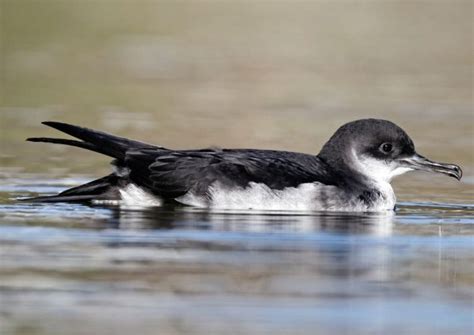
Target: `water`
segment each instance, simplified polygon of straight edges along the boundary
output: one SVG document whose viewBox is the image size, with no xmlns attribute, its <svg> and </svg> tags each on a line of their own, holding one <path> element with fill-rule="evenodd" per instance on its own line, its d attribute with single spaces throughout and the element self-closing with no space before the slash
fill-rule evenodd
<svg viewBox="0 0 474 335">
<path fill-rule="evenodd" d="M 368 333 L 466 334 L 473 328 L 474 244 L 474 205 L 402 202 L 396 214 L 219 211 L 214 212 L 186 207 L 174 208 L 127 208 L 65 204 L 27 204 L 5 200 L 0 206 L 0 234 L 1 252 L 0 321 L 2 333 L 23 334 L 125 334 L 138 330 L 143 334 L 167 333 L 172 334 L 219 334 L 230 330 L 236 334 L 259 333 L 265 334 Z M 24 179 L 4 179 L 0 189 L 3 199 L 20 194 L 49 194 L 86 179 L 80 177 L 48 181 L 30 175 Z"/>
<path fill-rule="evenodd" d="M 0 335 L 175 334 L 469 334 L 474 332 L 474 130 L 472 64 L 472 1 L 264 1 L 139 1 L 61 1 L 0 1 Z M 397 178 L 393 184 L 399 200 L 396 214 L 219 211 L 211 212 L 183 207 L 146 209 L 68 204 L 32 204 L 15 202 L 15 197 L 52 194 L 109 173 L 108 159 L 78 149 L 24 142 L 29 136 L 58 136 L 57 132 L 40 125 L 40 121 L 55 120 L 83 125 L 171 148 L 196 148 L 212 146 L 276 149 L 315 153 L 342 123 L 367 116 L 394 120 L 412 136 L 418 152 L 431 159 L 459 164 L 465 172 L 461 183 L 444 176 L 416 173 Z"/>
</svg>

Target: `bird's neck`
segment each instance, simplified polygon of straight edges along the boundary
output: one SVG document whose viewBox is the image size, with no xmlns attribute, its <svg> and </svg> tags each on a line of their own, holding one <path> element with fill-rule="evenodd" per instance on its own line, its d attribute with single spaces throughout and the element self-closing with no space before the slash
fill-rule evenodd
<svg viewBox="0 0 474 335">
<path fill-rule="evenodd" d="M 370 178 L 362 175 L 357 182 L 359 191 L 358 192 L 360 200 L 364 202 L 371 210 L 390 210 L 394 209 L 396 202 L 396 197 L 393 189 L 391 185 L 388 181 L 384 180 L 378 180 Z"/>
<path fill-rule="evenodd" d="M 363 165 L 359 164 L 351 157 L 349 162 L 339 161 L 335 164 L 331 164 L 331 162 L 327 162 L 329 166 L 333 167 L 331 170 L 338 174 L 337 178 L 340 182 L 340 186 L 350 190 L 354 195 L 358 201 L 362 201 L 368 210 L 382 211 L 383 210 L 391 210 L 395 207 L 396 197 L 390 182 L 390 178 L 386 178 L 381 174 L 374 173 L 374 171 L 368 171 Z"/>
</svg>

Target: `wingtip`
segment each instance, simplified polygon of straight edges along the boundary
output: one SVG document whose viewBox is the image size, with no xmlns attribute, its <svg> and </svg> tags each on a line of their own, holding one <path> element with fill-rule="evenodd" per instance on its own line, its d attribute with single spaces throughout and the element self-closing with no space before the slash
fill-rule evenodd
<svg viewBox="0 0 474 335">
<path fill-rule="evenodd" d="M 74 125 L 62 122 L 54 121 L 43 121 L 42 124 L 48 126 L 57 130 L 59 130 L 69 134 L 75 136 L 74 134 L 71 134 L 68 132 L 76 129 L 81 129 L 81 127 L 75 126 Z"/>
<path fill-rule="evenodd" d="M 44 125 L 48 126 L 52 126 L 64 124 L 64 123 L 59 122 L 55 121 L 42 121 L 44 122 L 40 122 Z"/>
<path fill-rule="evenodd" d="M 30 138 L 26 138 L 25 141 L 32 142 L 40 142 L 45 138 L 33 137 L 28 137 Z"/>
</svg>

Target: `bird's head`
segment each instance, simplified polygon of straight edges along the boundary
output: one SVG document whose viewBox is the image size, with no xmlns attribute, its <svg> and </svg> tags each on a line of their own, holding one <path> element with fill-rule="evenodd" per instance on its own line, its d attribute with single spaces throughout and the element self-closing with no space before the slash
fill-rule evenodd
<svg viewBox="0 0 474 335">
<path fill-rule="evenodd" d="M 342 125 L 323 147 L 319 156 L 332 167 L 341 171 L 353 171 L 377 182 L 390 182 L 393 177 L 412 170 L 420 170 L 445 174 L 460 180 L 462 176 L 462 170 L 458 165 L 434 162 L 418 154 L 415 150 L 414 143 L 405 131 L 390 121 L 375 119 L 361 119 Z"/>
</svg>

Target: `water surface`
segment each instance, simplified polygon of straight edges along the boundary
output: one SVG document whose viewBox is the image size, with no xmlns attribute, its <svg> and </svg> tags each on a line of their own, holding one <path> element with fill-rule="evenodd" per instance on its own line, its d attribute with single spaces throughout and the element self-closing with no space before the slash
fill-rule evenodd
<svg viewBox="0 0 474 335">
<path fill-rule="evenodd" d="M 126 334 L 138 330 L 142 334 L 219 334 L 230 330 L 236 334 L 259 333 L 263 334 L 366 333 L 467 334 L 473 329 L 474 269 L 474 206 L 469 204 L 400 202 L 397 214 L 231 211 L 210 211 L 186 207 L 172 208 L 127 208 L 65 204 L 18 203 L 8 199 L 16 195 L 49 194 L 87 179 L 80 177 L 56 180 L 41 180 L 40 176 L 25 176 L 19 179 L 4 179 L 1 184 L 0 227 L 1 259 L 0 313 L 2 334 Z"/>
</svg>

